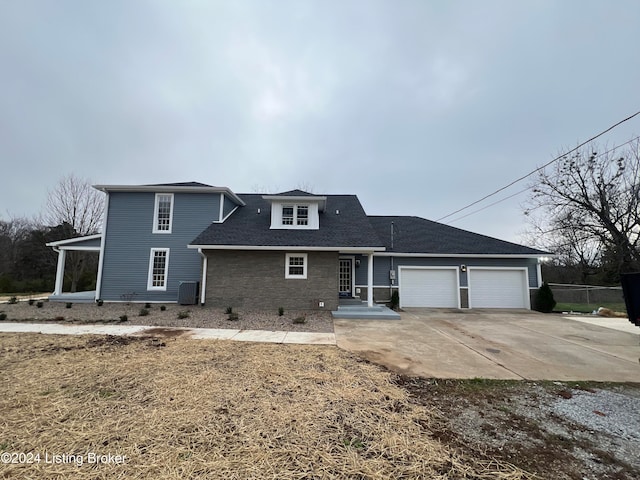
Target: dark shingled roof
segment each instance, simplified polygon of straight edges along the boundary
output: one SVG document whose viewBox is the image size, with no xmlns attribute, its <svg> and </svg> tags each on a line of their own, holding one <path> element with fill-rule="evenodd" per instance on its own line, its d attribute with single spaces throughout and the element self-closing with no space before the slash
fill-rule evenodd
<svg viewBox="0 0 640 480">
<path fill-rule="evenodd" d="M 326 195 L 327 201 L 326 211 L 319 213 L 320 228 L 316 230 L 288 229 L 270 229 L 271 215 L 271 203 L 263 198 L 263 194 L 237 194 L 247 205 L 240 207 L 223 223 L 213 223 L 196 238 L 192 241 L 191 245 L 265 246 L 284 247 L 292 246 L 307 247 L 383 247 L 371 225 L 356 195 Z"/>
<path fill-rule="evenodd" d="M 148 185 L 146 186 L 151 186 L 174 187 L 209 187 L 214 188 L 213 186 L 206 184 L 205 184 L 198 182 L 179 182 L 177 183 L 154 184 Z"/>
<path fill-rule="evenodd" d="M 520 255 L 548 255 L 550 253 L 460 229 L 418 217 L 410 216 L 369 216 L 370 222 L 380 239 L 389 251 L 404 253 L 455 254 Z M 391 246 L 391 225 L 392 221 L 394 225 L 394 233 L 393 250 Z"/>
<path fill-rule="evenodd" d="M 293 196 L 297 197 L 302 196 L 325 196 L 323 195 L 317 195 L 297 189 L 289 191 L 275 194 L 272 195 L 275 196 Z"/>
</svg>

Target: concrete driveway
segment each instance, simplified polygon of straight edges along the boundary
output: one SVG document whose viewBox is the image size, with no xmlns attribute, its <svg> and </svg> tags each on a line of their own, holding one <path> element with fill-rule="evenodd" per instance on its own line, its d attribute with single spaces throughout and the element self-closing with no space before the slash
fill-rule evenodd
<svg viewBox="0 0 640 480">
<path fill-rule="evenodd" d="M 551 380 L 581 380 L 631 382 L 640 382 L 640 327 L 637 334 L 602 327 L 554 315 L 547 315 L 529 311 L 472 311 L 424 309 L 407 309 L 400 320 L 334 320 L 336 340 L 339 347 L 353 352 L 395 371 L 409 375 L 443 378 L 473 378 Z"/>
</svg>

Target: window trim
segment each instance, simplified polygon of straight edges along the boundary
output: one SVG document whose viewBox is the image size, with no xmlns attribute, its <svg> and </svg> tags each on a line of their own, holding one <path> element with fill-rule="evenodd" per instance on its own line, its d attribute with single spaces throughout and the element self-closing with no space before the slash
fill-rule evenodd
<svg viewBox="0 0 640 480">
<path fill-rule="evenodd" d="M 280 225 L 285 228 L 310 228 L 310 205 L 306 203 L 285 203 L 287 204 L 282 204 L 280 218 Z M 306 223 L 300 223 L 298 216 L 298 209 L 301 207 L 306 208 L 307 213 L 306 217 L 303 217 Z M 286 207 L 292 209 L 292 216 L 287 215 L 287 219 L 290 218 L 292 223 L 284 223 L 285 216 L 284 211 Z"/>
<path fill-rule="evenodd" d="M 308 253 L 285 253 L 285 279 L 307 279 L 308 265 Z M 303 270 L 303 274 L 290 274 L 290 266 L 291 268 L 290 262 L 291 258 L 302 258 L 303 262 L 302 266 Z"/>
<path fill-rule="evenodd" d="M 151 248 L 150 253 L 149 265 L 148 272 L 148 277 L 147 290 L 152 291 L 167 291 L 168 278 L 169 266 L 170 248 Z M 159 252 L 165 252 L 166 254 L 165 258 L 164 273 L 163 272 L 164 277 L 163 286 L 153 286 L 154 266 L 155 254 Z"/>
<path fill-rule="evenodd" d="M 155 193 L 154 212 L 152 233 L 163 234 L 171 234 L 172 232 L 173 217 L 174 203 L 174 193 Z M 170 197 L 169 225 L 167 230 L 161 230 L 158 228 L 159 214 L 159 206 L 161 197 Z"/>
</svg>

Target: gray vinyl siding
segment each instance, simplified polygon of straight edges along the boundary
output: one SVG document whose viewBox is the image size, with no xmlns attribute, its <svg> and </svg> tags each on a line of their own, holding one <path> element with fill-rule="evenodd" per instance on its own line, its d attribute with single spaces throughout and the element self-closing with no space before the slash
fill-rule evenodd
<svg viewBox="0 0 640 480">
<path fill-rule="evenodd" d="M 107 301 L 120 301 L 131 295 L 133 301 L 177 301 L 179 281 L 200 281 L 202 260 L 196 249 L 188 249 L 187 245 L 213 221 L 218 219 L 220 204 L 220 194 L 174 193 L 174 201 L 171 234 L 161 233 L 152 233 L 154 216 L 155 194 L 146 192 L 109 192 L 108 214 L 105 237 L 102 282 L 100 297 Z M 148 291 L 147 286 L 151 248 L 169 248 L 167 287 L 166 291 Z"/>
<path fill-rule="evenodd" d="M 528 267 L 529 288 L 537 288 L 537 258 L 496 258 L 420 257 L 393 257 L 393 265 L 397 275 L 399 266 L 457 266 L 464 265 L 474 267 Z M 391 268 L 391 257 L 381 257 L 375 256 L 374 261 L 374 272 L 373 285 L 378 286 L 390 286 L 389 272 Z M 366 256 L 360 256 L 360 265 L 356 270 L 356 285 L 367 286 L 367 266 L 368 260 Z M 467 287 L 467 272 L 460 272 L 460 287 Z M 398 284 L 396 279 L 394 286 Z"/>
</svg>

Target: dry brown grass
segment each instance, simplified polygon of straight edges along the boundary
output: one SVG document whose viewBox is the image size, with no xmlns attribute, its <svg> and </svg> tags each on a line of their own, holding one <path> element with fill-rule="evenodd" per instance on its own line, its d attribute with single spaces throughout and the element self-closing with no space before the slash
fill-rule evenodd
<svg viewBox="0 0 640 480">
<path fill-rule="evenodd" d="M 452 452 L 429 435 L 435 413 L 409 402 L 406 392 L 391 383 L 389 374 L 334 347 L 261 344 L 164 338 L 46 336 L 35 334 L 0 334 L 0 452 L 28 452 L 41 454 L 41 464 L 0 464 L 0 478 L 72 478 L 76 479 L 149 478 L 301 479 L 306 478 L 425 478 L 527 478 L 526 474 L 506 464 L 480 462 Z M 87 465 L 87 452 L 126 456 L 124 464 Z M 80 454 L 86 463 L 44 464 L 44 454 Z"/>
</svg>

